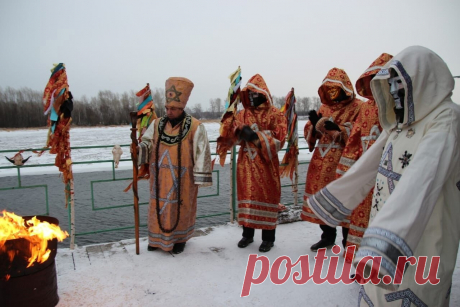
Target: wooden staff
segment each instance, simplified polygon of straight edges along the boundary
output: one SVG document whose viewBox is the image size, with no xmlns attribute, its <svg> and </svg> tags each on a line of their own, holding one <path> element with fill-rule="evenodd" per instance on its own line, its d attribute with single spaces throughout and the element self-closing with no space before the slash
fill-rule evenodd
<svg viewBox="0 0 460 307">
<path fill-rule="evenodd" d="M 74 182 L 72 178 L 69 183 L 70 185 L 70 192 L 69 190 L 70 196 L 69 195 L 70 201 L 71 221 L 71 236 L 70 249 L 73 250 L 75 245 L 75 216 L 74 197 Z"/>
<path fill-rule="evenodd" d="M 296 207 L 298 204 L 298 179 L 299 175 L 298 175 L 299 155 L 299 151 L 298 149 L 299 145 L 298 126 L 298 118 L 296 115 L 296 121 L 295 125 L 296 137 L 295 135 L 296 140 L 295 143 L 297 147 L 297 150 L 295 158 L 295 163 L 294 182 L 294 195 L 295 199 L 294 204 Z M 295 104 L 293 107 L 295 113 Z M 294 88 L 292 88 L 293 93 L 294 92 Z"/>
<path fill-rule="evenodd" d="M 234 162 L 235 146 L 232 146 L 231 152 L 230 167 L 230 222 L 233 224 L 235 220 L 234 203 L 234 196 L 233 189 L 234 181 L 233 183 L 234 178 L 233 174 L 233 170 L 236 166 Z"/>
<path fill-rule="evenodd" d="M 293 185 L 294 197 L 294 206 L 297 206 L 298 204 L 298 168 L 298 156 L 297 154 L 295 164 L 294 181 Z"/>
<path fill-rule="evenodd" d="M 137 127 L 136 129 L 137 121 L 137 111 L 132 111 L 134 112 L 130 112 L 131 124 L 132 125 L 131 132 L 131 138 L 132 142 L 131 147 L 131 156 L 133 164 L 133 182 L 132 187 L 134 199 L 134 208 L 135 230 L 136 254 L 139 255 L 139 206 L 138 187 L 137 182 L 138 184 L 138 162 L 137 149 L 138 143 L 136 135 L 137 135 Z"/>
</svg>

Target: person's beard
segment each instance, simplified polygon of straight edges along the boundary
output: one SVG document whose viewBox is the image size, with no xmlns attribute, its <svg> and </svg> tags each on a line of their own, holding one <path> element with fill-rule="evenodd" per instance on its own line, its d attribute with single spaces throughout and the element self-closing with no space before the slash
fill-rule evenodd
<svg viewBox="0 0 460 307">
<path fill-rule="evenodd" d="M 186 115 L 185 111 L 183 111 L 182 114 L 177 117 L 172 119 L 168 117 L 169 122 L 171 123 L 172 127 L 174 127 L 178 124 L 184 119 Z"/>
</svg>

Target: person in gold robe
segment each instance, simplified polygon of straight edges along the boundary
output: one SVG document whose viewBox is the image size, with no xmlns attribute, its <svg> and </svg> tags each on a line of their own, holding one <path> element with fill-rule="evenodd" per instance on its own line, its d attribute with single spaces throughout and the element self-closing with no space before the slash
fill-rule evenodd
<svg viewBox="0 0 460 307">
<path fill-rule="evenodd" d="M 361 106 L 361 101 L 356 98 L 351 81 L 345 71 L 339 68 L 332 68 L 324 79 L 318 91 L 322 104 L 317 114 L 315 110 L 309 111 L 309 120 L 304 129 L 305 137 L 309 147 L 310 152 L 314 150 L 307 173 L 304 201 L 301 216 L 302 220 L 319 224 L 323 232 L 321 236 L 321 240 L 311 246 L 311 250 L 315 251 L 320 248 L 332 246 L 335 242 L 336 236 L 336 229 L 325 224 L 313 214 L 306 202 L 309 197 L 331 182 L 336 179 L 336 169 L 346 143 Z M 344 239 L 343 244 L 345 247 L 348 228 L 343 227 L 342 231 Z"/>
<path fill-rule="evenodd" d="M 180 77 L 173 77 L 166 80 L 165 88 L 166 104 L 166 115 L 153 121 L 142 136 L 142 141 L 139 145 L 139 164 L 149 164 L 150 170 L 150 200 L 148 216 L 148 250 L 152 251 L 159 248 L 165 251 L 172 251 L 175 255 L 183 252 L 186 242 L 193 236 L 196 218 L 198 187 L 212 186 L 212 172 L 210 148 L 205 128 L 202 123 L 184 111 L 186 105 L 194 85 L 190 80 Z"/>
</svg>

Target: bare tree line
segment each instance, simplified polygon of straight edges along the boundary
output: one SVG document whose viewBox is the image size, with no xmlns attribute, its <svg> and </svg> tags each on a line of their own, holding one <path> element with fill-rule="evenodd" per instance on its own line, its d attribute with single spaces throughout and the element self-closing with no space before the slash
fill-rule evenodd
<svg viewBox="0 0 460 307">
<path fill-rule="evenodd" d="M 219 118 L 225 110 L 225 106 L 220 98 L 209 99 L 209 105 L 208 110 L 204 111 L 200 103 L 197 104 L 191 109 L 186 108 L 187 113 L 190 113 L 197 118 L 202 119 L 215 119 Z M 309 111 L 314 109 L 318 110 L 321 104 L 320 97 L 296 97 L 296 111 L 299 116 L 307 116 Z M 285 96 L 272 96 L 273 103 L 279 110 L 285 103 Z"/>
<path fill-rule="evenodd" d="M 126 125 L 130 123 L 129 112 L 137 108 L 138 99 L 135 95 L 135 91 L 124 92 L 121 94 L 112 92 L 107 90 L 98 91 L 97 97 L 87 98 L 85 95 L 78 99 L 74 99 L 72 117 L 74 125 L 83 126 L 110 125 Z M 46 117 L 43 112 L 42 97 L 43 93 L 26 87 L 18 89 L 8 87 L 4 89 L 0 87 L 0 128 L 14 128 L 41 127 L 46 126 Z M 221 98 L 217 98 L 210 99 L 208 108 L 204 110 L 201 103 L 196 104 L 190 108 L 186 107 L 185 111 L 190 114 L 199 119 L 218 119 L 224 111 L 225 106 Z M 318 97 L 297 97 L 296 110 L 299 115 L 306 115 L 310 109 L 319 109 L 320 101 Z M 165 97 L 163 88 L 156 88 L 152 90 L 152 97 L 157 115 L 160 117 L 164 115 Z M 279 109 L 284 105 L 285 97 L 281 97 L 273 96 L 274 105 Z"/>
<path fill-rule="evenodd" d="M 72 124 L 80 126 L 113 125 L 126 125 L 130 123 L 129 112 L 137 109 L 138 98 L 135 95 L 136 91 L 125 92 L 121 94 L 105 90 L 98 92 L 97 96 L 89 98 L 85 96 L 73 99 Z M 47 118 L 44 114 L 42 99 L 44 93 L 28 88 L 15 89 L 10 87 L 3 89 L 0 86 L 0 127 L 5 128 L 41 127 L 47 125 Z M 164 89 L 158 88 L 152 91 L 152 96 L 158 116 L 164 116 L 164 101 L 165 103 Z"/>
<path fill-rule="evenodd" d="M 31 127 L 46 126 L 46 118 L 43 114 L 42 93 L 28 88 L 21 88 L 18 90 L 8 87 L 5 89 L 0 88 L 0 127 Z"/>
<path fill-rule="evenodd" d="M 297 96 L 296 99 L 296 111 L 299 116 L 306 116 L 310 110 L 319 110 L 319 108 L 321 104 L 320 98 L 318 97 L 301 97 Z M 278 97 L 273 95 L 272 100 L 273 98 L 273 103 L 276 107 L 280 109 L 285 103 L 285 96 Z"/>
</svg>

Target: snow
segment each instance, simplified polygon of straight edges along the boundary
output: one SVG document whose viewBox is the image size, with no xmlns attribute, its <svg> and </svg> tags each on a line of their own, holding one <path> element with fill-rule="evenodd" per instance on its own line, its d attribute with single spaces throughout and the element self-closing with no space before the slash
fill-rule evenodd
<svg viewBox="0 0 460 307">
<path fill-rule="evenodd" d="M 326 284 L 316 285 L 311 281 L 303 285 L 295 285 L 291 276 L 299 267 L 294 268 L 287 282 L 279 286 L 272 284 L 268 277 L 262 284 L 252 286 L 249 297 L 240 297 L 249 254 L 259 254 L 260 231 L 256 231 L 255 242 L 243 250 L 235 246 L 241 237 L 241 228 L 234 223 L 196 231 L 205 235 L 192 238 L 187 244 L 184 253 L 175 255 L 161 251 L 148 252 L 146 238 L 141 238 L 140 255 L 136 255 L 134 240 L 78 247 L 73 250 L 59 248 L 56 260 L 60 301 L 58 306 L 285 306 L 356 306 L 359 288 L 358 284 L 345 285 L 341 283 L 334 285 Z M 303 222 L 278 225 L 275 247 L 263 255 L 268 257 L 271 263 L 280 256 L 288 256 L 294 262 L 302 255 L 309 254 L 311 271 L 316 253 L 310 251 L 308 247 L 319 239 L 321 232 L 317 225 Z M 125 126 L 109 127 L 71 128 L 71 147 L 101 145 L 130 144 L 130 126 Z M 46 142 L 47 129 L 28 129 L 24 130 L 0 130 L 0 150 L 13 150 L 43 147 Z M 93 160 L 112 160 L 111 147 L 72 151 L 73 162 Z M 453 278 L 451 306 L 460 306 L 460 279 L 459 260 Z M 33 156 L 25 166 L 34 165 L 53 164 L 55 156 L 45 152 L 40 158 L 30 152 L 25 152 L 24 157 Z M 111 170 L 111 161 L 98 164 L 74 165 L 74 172 Z M 57 168 L 53 166 L 21 168 L 21 175 L 52 173 L 57 173 Z M 205 123 L 210 141 L 217 139 L 219 123 Z M 16 168 L 0 170 L 0 176 L 13 176 L 17 174 Z M 308 150 L 302 150 L 299 158 L 302 162 L 312 157 Z M 120 162 L 120 169 L 131 169 L 131 161 Z M 124 152 L 122 159 L 129 159 L 128 147 L 122 147 Z M 5 159 L 0 159 L 0 167 L 12 165 Z M 300 136 L 306 121 L 299 121 Z M 299 139 L 299 147 L 306 147 L 305 139 Z M 260 269 L 259 261 L 253 276 L 258 276 Z M 215 143 L 211 143 L 211 150 L 215 153 Z M 11 158 L 15 152 L 3 154 Z M 340 258 L 339 269 L 344 259 Z M 342 241 L 339 233 L 337 242 Z M 330 249 L 326 255 L 332 256 Z M 280 152 L 281 159 L 285 152 Z"/>
<path fill-rule="evenodd" d="M 147 240 L 143 237 L 140 242 L 140 254 L 136 256 L 134 240 L 127 240 L 108 244 L 79 247 L 72 251 L 68 249 L 59 249 L 56 258 L 58 281 L 58 289 L 60 300 L 58 307 L 73 306 L 264 306 L 357 306 L 359 286 L 356 282 L 349 285 L 340 284 L 332 285 L 325 283 L 317 286 L 311 280 L 302 285 L 296 285 L 292 280 L 292 274 L 299 269 L 299 265 L 293 268 L 289 279 L 283 285 L 274 285 L 269 278 L 259 285 L 252 285 L 250 295 L 246 297 L 240 297 L 249 254 L 258 254 L 268 257 L 271 265 L 275 259 L 281 256 L 288 256 L 293 263 L 302 255 L 309 255 L 310 275 L 313 269 L 315 253 L 310 251 L 309 246 L 317 241 L 321 233 L 318 225 L 305 222 L 288 223 L 277 226 L 275 246 L 267 253 L 258 252 L 261 234 L 257 229 L 254 243 L 243 249 L 237 247 L 237 243 L 241 237 L 242 229 L 234 224 L 229 224 L 197 231 L 206 235 L 192 238 L 187 242 L 185 250 L 182 254 L 176 255 L 159 250 L 147 252 Z M 450 306 L 460 306 L 460 272 L 457 257 L 457 266 L 454 272 Z M 258 261 L 254 271 L 254 278 L 259 276 L 261 265 Z M 340 257 L 337 276 L 341 273 L 344 258 Z M 281 264 L 280 279 L 284 276 L 285 270 Z M 340 233 L 337 238 L 337 242 L 342 242 Z M 334 256 L 328 249 L 326 256 Z M 322 268 L 328 267 L 327 260 Z M 323 269 L 322 278 L 327 270 Z"/>
<path fill-rule="evenodd" d="M 130 134 L 131 134 L 130 126 L 111 126 L 109 127 L 79 127 L 71 128 L 70 135 L 71 147 L 90 146 L 111 146 L 106 148 L 72 149 L 72 162 L 78 162 L 89 161 L 93 160 L 100 161 L 113 159 L 112 152 L 113 145 L 122 145 L 123 154 L 120 159 L 130 159 L 129 149 L 127 145 L 131 144 Z M 12 158 L 17 151 L 31 148 L 36 149 L 43 148 L 46 143 L 48 129 L 35 129 L 13 130 L 4 129 L 0 131 L 0 151 L 13 150 L 2 155 Z M 21 169 L 21 175 L 33 175 L 58 173 L 58 169 L 54 166 L 29 167 L 32 165 L 54 164 L 55 156 L 47 151 L 40 157 L 29 151 L 25 151 L 22 156 L 25 158 L 32 156 L 28 162 Z M 89 172 L 106 170 L 110 170 L 112 166 L 112 162 L 102 162 L 90 164 L 73 164 L 73 172 Z M 204 124 L 206 128 L 211 147 L 211 153 L 215 153 L 216 143 L 214 142 L 219 135 L 219 123 L 210 122 Z M 11 176 L 17 176 L 17 168 L 10 168 L 8 169 L 0 169 L 0 177 Z M 306 150 L 300 150 L 299 161 L 310 160 L 311 154 Z M 119 169 L 131 169 L 133 163 L 130 161 L 120 161 Z M 307 124 L 305 120 L 298 122 L 299 132 L 299 136 L 303 137 L 303 127 Z M 5 159 L 3 157 L 0 161 L 0 167 L 11 166 L 13 165 Z M 304 138 L 299 138 L 299 146 L 304 148 L 307 146 Z M 280 162 L 285 153 L 282 149 L 279 153 Z M 228 156 L 226 162 L 230 160 Z"/>
</svg>

